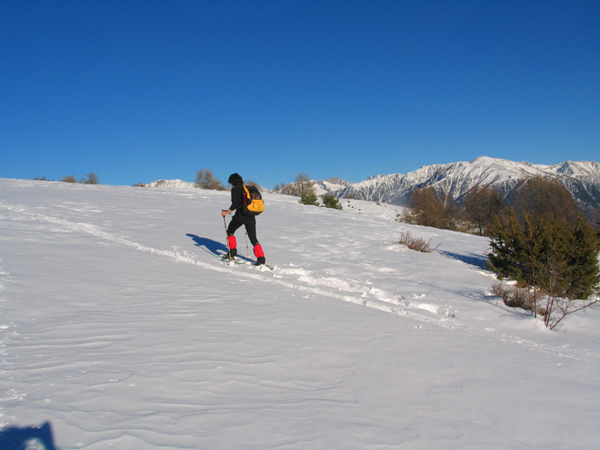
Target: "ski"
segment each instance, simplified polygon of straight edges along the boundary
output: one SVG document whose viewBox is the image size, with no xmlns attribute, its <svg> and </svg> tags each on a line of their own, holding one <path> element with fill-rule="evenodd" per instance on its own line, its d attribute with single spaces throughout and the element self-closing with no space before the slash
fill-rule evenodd
<svg viewBox="0 0 600 450">
<path fill-rule="evenodd" d="M 251 261 L 238 258 L 230 259 L 226 255 L 222 255 L 216 259 L 221 262 L 223 262 L 228 264 L 228 265 L 232 263 L 236 265 L 251 265 L 251 266 L 259 268 L 264 267 L 272 271 L 275 269 L 273 265 L 265 264 L 258 266 Z"/>
<path fill-rule="evenodd" d="M 225 255 L 223 255 L 218 258 L 219 261 L 227 263 L 232 263 L 240 265 L 245 265 L 252 264 L 248 261 L 247 261 L 237 258 L 230 259 Z"/>
</svg>

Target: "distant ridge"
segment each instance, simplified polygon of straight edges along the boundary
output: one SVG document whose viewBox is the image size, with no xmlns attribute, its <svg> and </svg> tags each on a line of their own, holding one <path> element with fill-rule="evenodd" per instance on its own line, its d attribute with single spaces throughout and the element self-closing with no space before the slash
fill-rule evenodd
<svg viewBox="0 0 600 450">
<path fill-rule="evenodd" d="M 195 183 L 183 181 L 178 179 L 172 180 L 159 180 L 143 185 L 146 187 L 154 188 L 177 189 L 195 189 L 196 187 Z M 258 186 L 259 190 L 264 193 L 269 192 L 269 190 L 261 186 Z"/>
<path fill-rule="evenodd" d="M 157 188 L 180 189 L 191 189 L 195 188 L 195 184 L 191 182 L 187 182 L 177 179 L 173 180 L 158 180 L 151 183 L 144 185 L 147 187 Z"/>
<path fill-rule="evenodd" d="M 475 186 L 493 187 L 507 197 L 518 184 L 529 177 L 536 176 L 556 179 L 575 197 L 582 207 L 590 212 L 596 209 L 600 204 L 600 164 L 592 161 L 575 162 L 567 161 L 553 165 L 536 165 L 526 162 L 517 162 L 483 156 L 469 162 L 459 162 L 440 165 L 428 165 L 407 174 L 376 175 L 358 183 L 351 183 L 336 178 L 323 181 L 315 181 L 318 195 L 328 193 L 340 198 L 346 197 L 379 202 L 384 202 L 408 207 L 412 191 L 416 188 L 431 187 L 441 194 L 450 195 L 460 203 L 464 195 Z"/>
</svg>

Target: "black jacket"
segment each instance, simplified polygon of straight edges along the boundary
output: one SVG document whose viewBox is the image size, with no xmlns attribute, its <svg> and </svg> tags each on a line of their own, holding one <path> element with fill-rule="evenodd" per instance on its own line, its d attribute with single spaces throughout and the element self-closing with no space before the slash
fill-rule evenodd
<svg viewBox="0 0 600 450">
<path fill-rule="evenodd" d="M 248 216 L 243 214 L 243 209 L 244 191 L 243 186 L 233 186 L 231 190 L 231 200 L 232 202 L 229 208 L 230 210 L 235 211 L 234 217 L 242 223 L 256 223 L 256 219 L 255 216 Z"/>
</svg>

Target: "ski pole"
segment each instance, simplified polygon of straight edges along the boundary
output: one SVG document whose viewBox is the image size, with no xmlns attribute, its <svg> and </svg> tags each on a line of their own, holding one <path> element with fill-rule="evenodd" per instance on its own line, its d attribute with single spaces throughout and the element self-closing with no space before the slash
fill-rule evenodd
<svg viewBox="0 0 600 450">
<path fill-rule="evenodd" d="M 227 226 L 225 216 L 223 216 L 224 226 L 226 234 L 226 238 L 227 254 L 227 258 L 230 259 L 231 252 L 229 246 L 229 241 L 227 231 Z"/>
<path fill-rule="evenodd" d="M 248 240 L 248 236 L 247 229 L 245 234 L 246 240 L 247 257 L 249 258 L 249 249 Z"/>
</svg>

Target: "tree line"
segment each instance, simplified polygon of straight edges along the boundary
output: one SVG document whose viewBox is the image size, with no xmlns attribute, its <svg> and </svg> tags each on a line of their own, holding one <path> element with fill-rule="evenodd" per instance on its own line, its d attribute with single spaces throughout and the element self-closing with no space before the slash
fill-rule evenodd
<svg viewBox="0 0 600 450">
<path fill-rule="evenodd" d="M 80 178 L 79 180 L 73 175 L 67 175 L 61 178 L 61 182 L 73 183 L 90 184 L 99 184 L 99 179 L 98 175 L 93 172 L 89 172 L 86 178 Z M 49 181 L 55 181 L 53 180 L 49 180 L 44 176 L 40 177 L 36 177 L 32 180 Z"/>
</svg>

